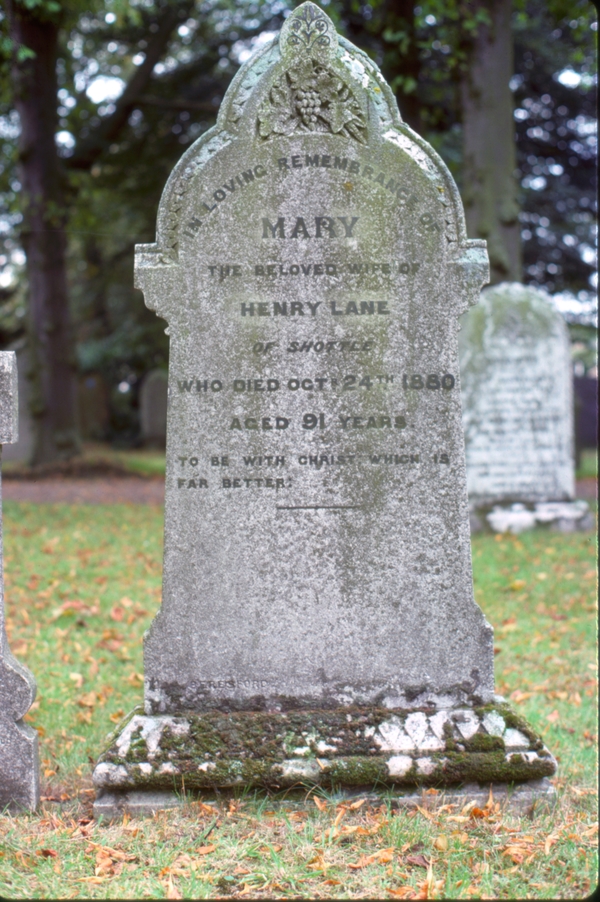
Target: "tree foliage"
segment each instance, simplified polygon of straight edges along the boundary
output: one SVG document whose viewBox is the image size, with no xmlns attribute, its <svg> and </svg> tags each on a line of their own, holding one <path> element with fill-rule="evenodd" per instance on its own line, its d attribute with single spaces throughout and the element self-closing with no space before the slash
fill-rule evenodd
<svg viewBox="0 0 600 902">
<path fill-rule="evenodd" d="M 24 4 L 60 21 L 57 61 L 57 141 L 63 185 L 70 294 L 80 372 L 102 372 L 112 390 L 113 435 L 135 434 L 137 386 L 145 371 L 166 364 L 169 351 L 163 323 L 144 307 L 140 293 L 132 289 L 133 243 L 153 241 L 157 204 L 167 176 L 186 147 L 215 123 L 217 109 L 231 79 L 262 34 L 279 30 L 291 0 L 20 0 Z M 514 0 L 513 22 L 515 70 L 511 83 L 516 109 L 515 123 L 525 281 L 588 299 L 592 294 L 595 136 L 593 129 L 594 103 L 595 9 L 585 0 Z M 332 0 L 323 4 L 342 32 L 376 59 L 396 94 L 403 118 L 435 146 L 463 186 L 460 82 L 477 29 L 489 23 L 486 4 L 467 0 L 369 0 Z M 0 21 L 0 242 L 0 264 L 19 268 L 23 219 L 17 163 L 18 122 L 8 72 L 11 55 L 26 53 L 26 49 L 12 46 L 5 18 Z M 5 345 L 23 332 L 26 294 L 22 279 L 0 291 L 0 340 Z"/>
</svg>

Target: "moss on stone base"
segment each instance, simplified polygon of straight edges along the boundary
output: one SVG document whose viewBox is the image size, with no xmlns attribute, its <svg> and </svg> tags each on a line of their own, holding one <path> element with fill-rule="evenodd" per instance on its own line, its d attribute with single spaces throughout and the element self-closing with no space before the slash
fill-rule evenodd
<svg viewBox="0 0 600 902">
<path fill-rule="evenodd" d="M 536 779 L 554 774 L 556 763 L 530 726 L 505 703 L 438 712 L 434 710 L 395 710 L 355 707 L 287 712 L 183 713 L 173 716 L 147 717 L 136 714 L 128 720 L 99 761 L 93 779 L 99 788 L 169 788 L 212 789 L 240 785 L 279 788 L 297 784 L 330 786 L 421 785 L 443 786 L 466 782 L 509 782 Z"/>
</svg>

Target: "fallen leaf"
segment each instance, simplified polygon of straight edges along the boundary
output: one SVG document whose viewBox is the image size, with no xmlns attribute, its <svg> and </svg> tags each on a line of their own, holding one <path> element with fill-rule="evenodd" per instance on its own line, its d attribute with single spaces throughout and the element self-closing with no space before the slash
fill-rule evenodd
<svg viewBox="0 0 600 902">
<path fill-rule="evenodd" d="M 325 811 L 327 808 L 327 804 L 324 800 L 320 799 L 316 796 L 312 796 L 312 799 L 314 802 L 319 811 Z"/>
<path fill-rule="evenodd" d="M 43 857 L 48 858 L 57 858 L 58 854 L 55 849 L 45 848 L 38 850 L 37 854 Z"/>
<path fill-rule="evenodd" d="M 476 806 L 471 809 L 471 817 L 476 818 L 483 818 L 488 816 L 489 812 L 482 809 Z"/>
<path fill-rule="evenodd" d="M 501 853 L 505 856 L 510 857 L 514 864 L 517 865 L 522 864 L 525 859 L 530 852 L 529 847 L 520 845 L 510 845 Z"/>
<path fill-rule="evenodd" d="M 80 689 L 83 684 L 84 679 L 82 674 L 75 672 L 69 674 L 69 679 L 75 683 L 75 688 Z"/>
<path fill-rule="evenodd" d="M 84 694 L 78 698 L 77 703 L 79 706 L 92 708 L 96 705 L 98 698 L 97 693 L 93 691 Z"/>
<path fill-rule="evenodd" d="M 517 579 L 510 583 L 510 588 L 514 591 L 518 591 L 526 587 L 526 581 L 522 579 Z"/>
<path fill-rule="evenodd" d="M 172 900 L 179 900 L 183 898 L 181 894 L 173 882 L 171 874 L 169 877 L 166 889 L 166 898 Z"/>
<path fill-rule="evenodd" d="M 196 853 L 200 855 L 206 855 L 211 853 L 216 850 L 216 845 L 211 844 L 209 845 L 202 846 L 196 849 Z"/>
<path fill-rule="evenodd" d="M 530 692 L 525 692 L 520 690 L 516 690 L 510 694 L 511 700 L 518 704 L 533 696 L 536 693 Z"/>
<path fill-rule="evenodd" d="M 115 621 L 119 622 L 123 620 L 125 613 L 125 611 L 123 607 L 116 605 L 112 607 L 110 613 L 110 617 Z"/>
<path fill-rule="evenodd" d="M 417 893 L 414 887 L 409 886 L 406 886 L 395 889 L 388 888 L 386 892 L 393 897 L 397 898 L 408 899 L 413 899 L 417 897 Z"/>
<path fill-rule="evenodd" d="M 435 848 L 441 851 L 447 851 L 448 847 L 448 838 L 444 835 L 440 835 L 435 839 L 434 844 Z"/>
<path fill-rule="evenodd" d="M 328 879 L 324 881 L 323 881 L 321 885 L 328 886 L 337 886 L 342 885 L 342 882 L 338 880 L 331 878 Z"/>
<path fill-rule="evenodd" d="M 349 863 L 348 867 L 352 869 L 360 869 L 369 865 L 376 863 L 380 864 L 389 862 L 393 860 L 394 847 L 380 850 L 370 855 L 364 855 L 359 858 L 358 862 L 354 863 Z"/>
<path fill-rule="evenodd" d="M 408 855 L 405 860 L 407 864 L 428 869 L 430 864 L 430 863 L 423 855 L 417 854 L 419 855 Z"/>
<path fill-rule="evenodd" d="M 431 821 L 435 820 L 435 819 L 434 815 L 433 815 L 424 808 L 420 806 L 417 803 L 416 807 L 419 812 L 426 818 Z"/>
<path fill-rule="evenodd" d="M 549 715 L 548 714 L 546 719 L 551 723 L 555 723 L 559 721 L 560 717 L 559 711 L 555 709 Z"/>
</svg>

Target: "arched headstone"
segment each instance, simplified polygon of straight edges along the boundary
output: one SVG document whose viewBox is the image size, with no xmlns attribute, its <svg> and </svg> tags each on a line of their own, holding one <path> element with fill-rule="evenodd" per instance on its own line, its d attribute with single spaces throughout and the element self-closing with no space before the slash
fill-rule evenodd
<svg viewBox="0 0 600 902">
<path fill-rule="evenodd" d="M 503 704 L 494 694 L 492 630 L 474 600 L 458 367 L 458 318 L 476 299 L 489 274 L 485 242 L 467 240 L 461 201 L 450 173 L 431 147 L 401 122 L 393 95 L 372 60 L 336 34 L 331 20 L 310 1 L 292 11 L 279 35 L 240 69 L 223 102 L 216 127 L 190 147 L 170 176 L 159 207 L 157 242 L 136 250 L 136 282 L 149 306 L 168 322 L 170 344 L 163 603 L 145 641 L 145 715 L 134 716 L 96 767 L 97 812 L 115 811 L 122 802 L 110 793 L 185 787 L 312 784 L 397 785 L 538 777 L 554 772 L 554 760 L 536 739 L 507 727 Z"/>
<path fill-rule="evenodd" d="M 515 532 L 541 524 L 553 524 L 563 530 L 589 528 L 594 524 L 585 501 L 575 502 L 573 390 L 569 331 L 547 292 L 517 283 L 502 283 L 483 290 L 479 304 L 464 317 L 459 340 L 461 385 L 466 448 L 467 482 L 474 523 L 485 522 L 498 531 L 511 530 Z"/>
</svg>

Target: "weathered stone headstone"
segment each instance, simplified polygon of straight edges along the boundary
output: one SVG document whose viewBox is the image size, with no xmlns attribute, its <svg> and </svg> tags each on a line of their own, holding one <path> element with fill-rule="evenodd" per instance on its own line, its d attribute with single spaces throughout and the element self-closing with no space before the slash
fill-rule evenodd
<svg viewBox="0 0 600 902">
<path fill-rule="evenodd" d="M 478 305 L 464 317 L 459 338 L 461 387 L 465 435 L 468 491 L 474 522 L 486 520 L 493 529 L 518 531 L 544 523 L 552 523 L 563 529 L 590 528 L 586 502 L 574 502 L 574 465 L 572 369 L 568 331 L 562 317 L 546 293 L 519 283 L 503 283 L 484 290 Z"/>
<path fill-rule="evenodd" d="M 289 15 L 280 35 L 242 67 L 227 93 L 215 128 L 190 148 L 169 178 L 159 209 L 157 243 L 136 248 L 136 280 L 148 305 L 168 321 L 170 345 L 163 605 L 145 641 L 145 713 L 131 718 L 96 766 L 97 814 L 144 803 L 126 793 L 244 785 L 290 786 L 298 781 L 341 785 L 445 783 L 540 778 L 554 771 L 555 762 L 536 736 L 494 696 L 492 630 L 474 600 L 458 369 L 458 316 L 476 301 L 489 272 L 485 243 L 466 238 L 462 205 L 451 175 L 434 151 L 401 121 L 392 93 L 369 58 L 338 35 L 327 15 L 308 2 Z"/>
<path fill-rule="evenodd" d="M 153 369 L 144 378 L 140 390 L 140 397 L 139 401 L 141 436 L 145 444 L 154 445 L 164 445 L 166 438 L 167 416 L 168 380 L 167 373 L 161 369 Z"/>
<path fill-rule="evenodd" d="M 29 461 L 33 452 L 34 440 L 34 424 L 29 405 L 31 393 L 31 384 L 27 376 L 30 365 L 30 356 L 26 346 L 15 348 L 18 374 L 18 395 L 19 399 L 18 412 L 18 429 L 14 443 L 6 446 L 3 452 L 3 461 L 15 461 L 24 462 Z"/>
<path fill-rule="evenodd" d="M 0 495 L 0 812 L 7 807 L 14 809 L 35 809 L 39 801 L 38 733 L 22 720 L 34 701 L 36 688 L 32 674 L 16 660 L 9 650 L 5 627 L 3 580 L 1 494 Z M 0 464 L 3 444 L 18 440 L 18 405 L 16 356 L 14 352 L 0 352 Z"/>
</svg>

